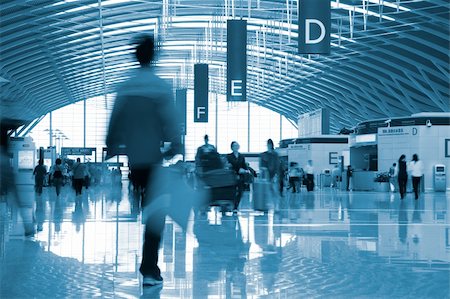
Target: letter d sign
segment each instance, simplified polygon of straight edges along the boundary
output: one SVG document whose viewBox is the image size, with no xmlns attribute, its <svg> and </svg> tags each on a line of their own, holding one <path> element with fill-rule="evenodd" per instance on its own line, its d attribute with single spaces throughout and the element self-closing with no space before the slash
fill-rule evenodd
<svg viewBox="0 0 450 299">
<path fill-rule="evenodd" d="M 299 0 L 299 36 L 298 40 L 299 46 L 299 54 L 330 54 L 330 41 L 331 19 L 331 8 L 329 0 Z"/>
</svg>

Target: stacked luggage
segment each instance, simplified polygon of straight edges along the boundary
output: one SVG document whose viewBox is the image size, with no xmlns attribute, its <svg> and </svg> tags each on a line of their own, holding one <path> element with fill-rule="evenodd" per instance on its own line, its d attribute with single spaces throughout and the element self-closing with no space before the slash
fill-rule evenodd
<svg viewBox="0 0 450 299">
<path fill-rule="evenodd" d="M 209 206 L 220 206 L 223 211 L 233 211 L 234 203 L 236 199 L 238 179 L 234 171 L 230 169 L 225 169 L 218 153 L 216 152 L 210 152 L 200 158 L 197 167 L 197 174 L 199 181 L 199 187 L 208 189 L 210 195 Z"/>
<path fill-rule="evenodd" d="M 223 208 L 223 210 L 232 211 L 236 197 L 237 180 L 236 175 L 233 170 L 225 169 L 216 169 L 218 170 L 213 170 L 203 173 L 201 178 L 204 184 L 205 188 L 209 189 L 210 193 L 210 199 L 209 206 L 219 206 Z"/>
</svg>

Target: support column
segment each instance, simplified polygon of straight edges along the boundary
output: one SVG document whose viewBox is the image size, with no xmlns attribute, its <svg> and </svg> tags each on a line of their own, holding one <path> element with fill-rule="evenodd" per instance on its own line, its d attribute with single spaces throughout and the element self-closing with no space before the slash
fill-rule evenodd
<svg viewBox="0 0 450 299">
<path fill-rule="evenodd" d="M 83 102 L 84 106 L 83 117 L 83 147 L 86 148 L 86 99 L 84 99 Z M 83 156 L 83 162 L 86 162 L 86 158 L 84 153 Z"/>
<path fill-rule="evenodd" d="M 250 101 L 247 101 L 248 105 L 248 152 L 250 152 L 250 126 L 251 122 L 250 117 Z"/>
<path fill-rule="evenodd" d="M 215 142 L 216 150 L 218 147 L 218 95 L 219 94 L 215 93 Z"/>
<path fill-rule="evenodd" d="M 280 113 L 280 135 L 279 139 L 281 142 L 282 138 L 282 116 Z"/>
<path fill-rule="evenodd" d="M 49 144 L 51 148 L 53 145 L 53 139 L 52 134 L 53 136 L 52 121 L 52 112 L 50 112 L 49 116 L 50 120 L 49 131 Z"/>
</svg>

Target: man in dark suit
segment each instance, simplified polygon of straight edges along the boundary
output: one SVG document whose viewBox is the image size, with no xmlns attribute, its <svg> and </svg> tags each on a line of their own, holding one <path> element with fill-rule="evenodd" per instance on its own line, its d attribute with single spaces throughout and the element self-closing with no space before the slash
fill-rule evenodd
<svg viewBox="0 0 450 299">
<path fill-rule="evenodd" d="M 234 140 L 231 144 L 232 153 L 231 153 L 226 156 L 228 162 L 239 177 L 237 189 L 237 193 L 234 204 L 234 209 L 236 213 L 244 188 L 244 175 L 249 172 L 247 164 L 246 166 L 245 157 L 239 153 L 239 148 L 240 148 L 239 144 Z"/>
</svg>

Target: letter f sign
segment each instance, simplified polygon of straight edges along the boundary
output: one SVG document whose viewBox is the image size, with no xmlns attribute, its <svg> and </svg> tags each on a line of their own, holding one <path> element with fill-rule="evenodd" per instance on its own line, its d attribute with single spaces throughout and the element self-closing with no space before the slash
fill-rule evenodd
<svg viewBox="0 0 450 299">
<path fill-rule="evenodd" d="M 202 119 L 202 115 L 205 115 L 206 114 L 205 109 L 205 107 L 197 107 L 197 118 L 198 120 Z"/>
</svg>

